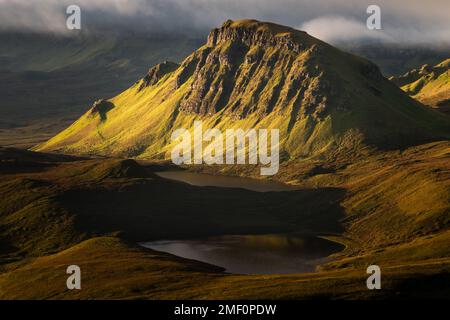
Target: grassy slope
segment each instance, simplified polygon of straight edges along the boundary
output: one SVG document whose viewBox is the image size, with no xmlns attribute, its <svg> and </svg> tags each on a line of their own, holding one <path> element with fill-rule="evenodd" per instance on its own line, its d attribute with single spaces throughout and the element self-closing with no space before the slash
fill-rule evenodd
<svg viewBox="0 0 450 320">
<path fill-rule="evenodd" d="M 351 133 L 337 149 L 319 158 L 300 161 L 293 157 L 284 162 L 276 179 L 300 185 L 303 190 L 273 195 L 216 188 L 197 188 L 159 179 L 130 161 L 112 160 L 77 161 L 60 164 L 50 160 L 38 160 L 39 168 L 18 170 L 10 161 L 2 163 L 0 234 L 2 259 L 0 285 L 1 298 L 311 298 L 319 297 L 346 298 L 445 297 L 449 291 L 449 232 L 450 190 L 449 141 L 437 142 L 395 151 L 371 153 L 362 159 L 349 158 L 347 151 L 358 147 Z M 227 275 L 212 267 L 137 247 L 123 240 L 142 240 L 196 236 L 209 234 L 276 231 L 333 232 L 336 240 L 348 246 L 317 274 L 278 276 L 249 276 Z M 168 145 L 167 124 L 189 127 L 197 116 L 177 113 L 178 104 L 195 79 L 188 80 L 174 92 L 172 86 L 179 70 L 166 76 L 154 86 L 138 91 L 138 84 L 111 100 L 114 106 L 105 116 L 89 112 L 58 137 L 45 144 L 44 148 L 61 150 L 61 139 L 70 146 L 66 151 L 115 154 L 154 156 L 156 151 Z M 354 106 L 365 106 L 344 117 L 338 113 L 318 124 L 310 136 L 315 144 L 302 140 L 309 128 L 307 118 L 295 124 L 283 144 L 290 155 L 299 155 L 301 150 L 320 151 L 328 145 L 331 133 L 343 134 L 356 124 L 378 142 L 383 141 L 381 128 L 391 135 L 418 129 L 430 133 L 446 123 L 445 117 L 412 102 L 389 83 L 383 82 L 376 87 L 384 94 L 369 100 L 355 97 Z M 218 127 L 268 125 L 279 126 L 288 132 L 290 113 L 270 114 L 261 123 L 255 114 L 233 122 L 221 113 Z M 85 290 L 69 293 L 65 288 L 65 267 L 75 261 L 86 267 Z M 368 291 L 365 286 L 366 265 L 378 263 L 383 271 L 383 288 L 381 292 Z M 344 64 L 333 72 L 341 73 L 353 84 L 365 78 L 353 75 Z M 253 175 L 256 168 L 228 168 L 230 174 Z M 213 124 L 218 117 L 203 118 Z M 215 173 L 224 168 L 208 168 Z M 364 92 L 374 91 L 366 86 Z M 226 51 L 228 46 L 218 48 Z"/>
<path fill-rule="evenodd" d="M 0 105 L 0 145 L 29 147 L 50 138 L 69 125 L 86 110 L 91 103 L 100 98 L 109 98 L 124 90 L 136 79 L 144 75 L 149 66 L 165 59 L 181 60 L 195 48 L 198 42 L 187 38 L 148 36 L 135 34 L 126 36 L 104 35 L 80 35 L 65 37 L 48 35 L 0 33 L 0 64 L 0 96 L 2 97 Z"/>
<path fill-rule="evenodd" d="M 419 70 L 413 70 L 400 77 L 391 79 L 396 83 L 407 93 L 423 103 L 436 108 L 444 112 L 448 112 L 450 109 L 450 59 L 447 59 L 433 67 L 428 66 L 424 66 Z"/>
<path fill-rule="evenodd" d="M 343 192 L 338 188 L 329 188 L 276 193 L 260 193 L 237 189 L 201 188 L 167 180 L 155 176 L 132 161 L 110 160 L 71 161 L 59 164 L 46 161 L 34 164 L 35 172 L 27 169 L 32 163 L 15 162 L 11 171 L 11 160 L 2 162 L 4 174 L 0 189 L 2 196 L 0 201 L 2 237 L 4 246 L 10 249 L 12 259 L 30 255 L 45 254 L 72 245 L 81 239 L 97 234 L 111 234 L 119 232 L 125 237 L 142 241 L 154 239 L 242 233 L 274 232 L 281 231 L 338 232 L 342 230 L 338 221 L 344 215 L 337 202 Z M 316 199 L 328 199 L 327 203 L 317 203 Z M 176 194 L 177 202 L 172 201 Z"/>
<path fill-rule="evenodd" d="M 365 286 L 365 268 L 345 269 L 308 275 L 253 276 L 228 275 L 221 272 L 219 268 L 130 245 L 116 238 L 103 238 L 88 240 L 57 254 L 35 259 L 28 264 L 8 273 L 0 274 L 0 299 L 154 299 L 255 299 L 263 297 L 267 299 L 350 298 L 366 299 L 407 298 L 424 296 L 433 297 L 443 297 L 447 291 L 449 264 L 449 258 L 406 265 L 391 265 L 383 269 L 383 291 L 369 291 Z M 68 291 L 65 286 L 67 266 L 76 263 L 82 268 L 82 290 Z"/>
<path fill-rule="evenodd" d="M 73 161 L 59 163 L 58 157 L 34 156 L 30 161 L 49 165 L 32 173 L 26 170 L 12 172 L 2 161 L 3 174 L 0 225 L 2 239 L 2 262 L 0 280 L 1 298 L 170 298 L 360 298 L 444 297 L 448 289 L 450 257 L 448 219 L 450 191 L 449 143 L 441 142 L 408 149 L 402 152 L 395 151 L 379 154 L 330 173 L 304 171 L 303 162 L 283 168 L 280 178 L 302 184 L 304 191 L 272 195 L 217 188 L 196 188 L 158 178 L 131 161 L 113 160 Z M 344 251 L 335 255 L 335 260 L 323 266 L 321 272 L 313 274 L 277 276 L 250 276 L 226 275 L 216 268 L 138 247 L 122 239 L 138 241 L 153 239 L 199 236 L 203 230 L 218 234 L 222 233 L 292 231 L 341 232 L 340 225 L 345 228 L 343 235 L 331 237 L 347 245 Z M 71 293 L 65 289 L 65 268 L 70 264 L 80 264 L 83 269 L 83 290 Z M 380 293 L 365 289 L 366 265 L 379 264 L 383 271 L 383 289 Z M 223 210 L 212 209 L 218 202 Z M 176 193 L 177 201 L 170 201 Z"/>
<path fill-rule="evenodd" d="M 397 150 L 367 155 L 361 159 L 350 159 L 330 154 L 330 158 L 324 160 L 290 161 L 282 164 L 279 171 L 273 179 L 309 188 L 338 188 L 346 191 L 345 197 L 340 203 L 346 213 L 346 217 L 343 221 L 347 234 L 361 242 L 365 248 L 393 245 L 450 227 L 450 203 L 450 169 L 449 165 L 450 145 L 448 140 L 411 147 L 402 151 Z M 243 169 L 236 167 L 211 166 L 195 168 L 199 171 L 214 174 L 239 175 L 259 177 L 259 171 L 254 168 Z M 355 243 L 352 248 L 357 248 Z"/>
<path fill-rule="evenodd" d="M 379 74 L 375 66 L 360 58 L 342 52 L 301 32 L 270 24 L 243 21 L 232 23 L 229 27 L 232 32 L 249 29 L 267 33 L 276 40 L 289 35 L 302 48 L 299 53 L 283 47 L 265 47 L 260 44 L 248 44 L 243 48 L 229 41 L 205 45 L 188 57 L 177 70 L 164 76 L 158 83 L 140 90 L 142 80 L 109 101 L 114 106 L 104 117 L 89 111 L 68 128 L 55 137 L 35 148 L 37 150 L 48 150 L 69 153 L 110 155 L 147 158 L 169 158 L 172 147 L 170 140 L 171 133 L 178 128 L 191 128 L 194 120 L 203 119 L 207 128 L 276 128 L 280 130 L 281 148 L 285 159 L 296 159 L 301 157 L 322 156 L 348 144 L 351 149 L 362 139 L 381 148 L 389 148 L 414 144 L 439 137 L 448 137 L 449 119 L 428 109 L 409 98 Z M 222 67 L 220 59 L 227 60 L 231 67 Z M 187 77 L 180 86 L 174 85 L 181 79 Z M 180 107 L 196 110 L 180 111 Z M 271 64 L 272 59 L 277 59 L 277 63 Z M 218 109 L 209 113 L 210 108 Z"/>
</svg>

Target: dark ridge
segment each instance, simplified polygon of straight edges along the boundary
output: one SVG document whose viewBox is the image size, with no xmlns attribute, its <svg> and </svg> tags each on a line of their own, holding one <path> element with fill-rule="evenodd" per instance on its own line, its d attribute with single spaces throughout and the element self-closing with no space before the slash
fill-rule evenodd
<svg viewBox="0 0 450 320">
<path fill-rule="evenodd" d="M 108 116 L 106 116 L 109 111 L 114 108 L 114 104 L 109 101 L 102 99 L 95 101 L 90 111 L 90 114 L 93 115 L 97 114 L 101 117 L 101 121 L 105 121 L 107 117 Z"/>
<path fill-rule="evenodd" d="M 142 82 L 139 88 L 139 91 L 149 86 L 155 85 L 159 80 L 167 74 L 173 72 L 180 66 L 176 63 L 168 61 L 164 61 L 164 62 L 156 65 L 149 69 L 149 70 L 146 76 L 144 77 Z"/>
</svg>

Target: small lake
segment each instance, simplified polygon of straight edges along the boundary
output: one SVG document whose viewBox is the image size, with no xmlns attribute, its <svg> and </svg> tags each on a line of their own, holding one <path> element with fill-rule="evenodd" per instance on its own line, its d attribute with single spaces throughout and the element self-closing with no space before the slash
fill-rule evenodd
<svg viewBox="0 0 450 320">
<path fill-rule="evenodd" d="M 223 176 L 207 174 L 182 171 L 164 171 L 160 172 L 156 172 L 157 175 L 163 178 L 180 181 L 197 186 L 211 186 L 229 188 L 241 188 L 259 192 L 280 191 L 290 191 L 298 189 L 297 187 L 275 181 L 254 179 L 239 177 Z"/>
<path fill-rule="evenodd" d="M 328 261 L 328 256 L 343 249 L 342 245 L 318 237 L 294 235 L 236 235 L 234 236 L 225 236 L 194 240 L 157 241 L 141 243 L 143 247 L 165 252 L 181 257 L 204 262 L 223 267 L 228 273 L 245 274 L 282 274 L 314 272 L 318 265 Z"/>
</svg>

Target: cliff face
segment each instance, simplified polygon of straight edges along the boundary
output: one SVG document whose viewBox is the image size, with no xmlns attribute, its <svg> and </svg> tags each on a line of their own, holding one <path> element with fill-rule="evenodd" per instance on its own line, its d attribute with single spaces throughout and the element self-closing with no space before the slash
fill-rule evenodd
<svg viewBox="0 0 450 320">
<path fill-rule="evenodd" d="M 254 20 L 246 20 L 235 22 L 228 20 L 220 28 L 216 28 L 211 31 L 207 40 L 207 46 L 212 47 L 224 44 L 230 41 L 236 43 L 241 43 L 249 47 L 256 45 L 263 47 L 276 47 L 280 49 L 287 49 L 296 53 L 300 53 L 300 51 L 308 46 L 308 41 L 300 42 L 294 38 L 301 36 L 305 38 L 302 40 L 312 40 L 305 32 L 297 30 L 291 28 L 270 23 L 265 23 L 263 24 Z"/>
<path fill-rule="evenodd" d="M 346 55 L 326 44 L 309 36 L 306 33 L 285 27 L 253 21 L 227 22 L 220 28 L 212 30 L 205 46 L 188 58 L 182 65 L 181 77 L 177 81 L 177 86 L 181 85 L 188 74 L 193 79 L 190 88 L 180 104 L 180 110 L 201 115 L 211 115 L 221 111 L 237 119 L 245 118 L 250 112 L 264 116 L 272 112 L 282 113 L 286 110 L 290 111 L 295 122 L 309 115 L 316 121 L 323 119 L 332 108 L 343 111 L 349 108 L 349 95 L 339 79 L 339 75 L 327 66 L 327 51 L 332 51 L 331 54 L 346 60 Z M 376 66 L 362 60 L 358 67 L 363 75 L 379 82 L 382 78 Z"/>
<path fill-rule="evenodd" d="M 251 20 L 225 22 L 220 28 L 212 30 L 205 45 L 194 52 L 179 65 L 166 63 L 153 67 L 146 76 L 126 91 L 108 101 L 110 105 L 107 110 L 96 117 L 85 115 L 65 131 L 36 149 L 82 154 L 113 155 L 149 158 L 169 158 L 172 146 L 170 139 L 172 132 L 181 127 L 189 129 L 195 120 L 203 120 L 208 128 L 217 128 L 223 130 L 230 128 L 252 128 L 279 129 L 282 160 L 317 157 L 327 157 L 336 152 L 347 154 L 369 145 L 379 148 L 390 148 L 414 144 L 448 135 L 449 120 L 411 99 L 393 84 L 382 76 L 377 67 L 369 61 L 341 51 L 301 31 L 279 25 Z"/>
</svg>

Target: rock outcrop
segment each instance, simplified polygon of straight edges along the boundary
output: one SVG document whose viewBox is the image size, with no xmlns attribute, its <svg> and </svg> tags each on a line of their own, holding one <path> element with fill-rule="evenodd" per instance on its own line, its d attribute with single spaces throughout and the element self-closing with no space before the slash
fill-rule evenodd
<svg viewBox="0 0 450 320">
<path fill-rule="evenodd" d="M 83 116 L 69 128 L 37 149 L 86 154 L 168 159 L 173 146 L 170 135 L 178 128 L 192 129 L 194 120 L 203 120 L 208 128 L 279 129 L 281 154 L 283 161 L 304 158 L 327 158 L 342 155 L 349 158 L 368 149 L 401 147 L 449 136 L 450 120 L 415 101 L 382 76 L 377 66 L 362 58 L 342 51 L 301 31 L 270 23 L 252 20 L 234 21 L 228 20 L 219 28 L 212 30 L 205 44 L 189 56 L 179 65 L 167 62 L 151 68 L 148 74 L 129 89 L 109 100 L 113 109 L 97 117 Z"/>
<path fill-rule="evenodd" d="M 149 86 L 155 85 L 158 81 L 162 79 L 165 75 L 174 71 L 179 67 L 179 65 L 173 62 L 168 61 L 164 61 L 164 62 L 156 65 L 149 69 L 148 73 L 147 74 L 142 80 L 139 87 L 139 91 Z"/>
</svg>

